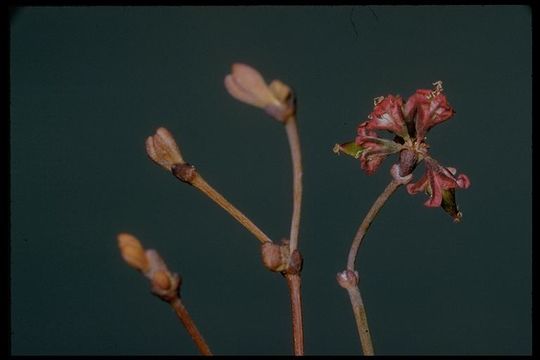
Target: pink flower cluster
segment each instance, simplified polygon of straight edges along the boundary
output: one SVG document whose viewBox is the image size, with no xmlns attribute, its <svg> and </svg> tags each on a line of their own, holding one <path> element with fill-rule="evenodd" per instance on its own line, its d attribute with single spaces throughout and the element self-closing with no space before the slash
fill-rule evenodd
<svg viewBox="0 0 540 360">
<path fill-rule="evenodd" d="M 471 185 L 468 177 L 463 174 L 457 175 L 456 168 L 446 167 L 441 165 L 429 155 L 425 137 L 427 133 L 432 127 L 445 121 L 452 117 L 454 112 L 443 93 L 442 82 L 436 82 L 434 90 L 422 89 L 418 90 L 404 102 L 400 96 L 389 95 L 385 97 L 376 98 L 374 108 L 367 120 L 358 126 L 355 143 L 361 151 L 359 155 L 361 167 L 367 174 L 372 174 L 377 170 L 385 158 L 390 154 L 399 153 L 399 166 L 392 168 L 392 175 L 397 179 L 407 183 L 412 176 L 412 172 L 422 160 L 425 164 L 425 174 L 416 182 L 407 185 L 407 190 L 411 195 L 423 191 L 431 197 L 424 204 L 429 207 L 442 207 L 458 222 L 462 217 L 456 206 L 454 192 L 456 188 L 467 188 Z M 386 130 L 394 135 L 393 140 L 380 138 L 377 131 Z"/>
</svg>

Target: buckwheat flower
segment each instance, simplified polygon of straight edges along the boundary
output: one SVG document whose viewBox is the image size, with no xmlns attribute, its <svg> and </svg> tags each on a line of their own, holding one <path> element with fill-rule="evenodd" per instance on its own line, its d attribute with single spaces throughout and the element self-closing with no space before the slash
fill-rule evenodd
<svg viewBox="0 0 540 360">
<path fill-rule="evenodd" d="M 294 103 L 291 89 L 285 84 L 278 80 L 274 80 L 268 85 L 257 70 L 245 64 L 239 63 L 233 63 L 231 74 L 226 75 L 224 82 L 225 87 L 229 94 L 238 100 L 243 102 L 265 110 L 270 115 L 280 121 L 286 120 L 294 111 Z"/>
<path fill-rule="evenodd" d="M 355 142 L 356 144 L 364 149 L 360 155 L 361 168 L 370 175 L 374 173 L 387 155 L 400 151 L 403 147 L 402 145 L 390 140 L 379 138 L 376 132 L 374 131 L 367 130 L 369 126 L 369 122 L 367 121 L 359 125 L 358 130 L 358 135 Z"/>
<path fill-rule="evenodd" d="M 456 176 L 457 172 L 456 168 L 441 166 L 438 162 L 428 156 L 424 160 L 426 172 L 422 178 L 416 182 L 406 185 L 408 193 L 412 195 L 422 191 L 429 195 L 429 199 L 424 204 L 429 207 L 441 207 L 453 217 L 455 221 L 461 220 L 461 214 L 455 204 L 455 188 L 460 188 L 467 189 L 470 185 L 470 180 L 466 175 L 462 174 Z"/>
<path fill-rule="evenodd" d="M 165 127 L 159 127 L 154 136 L 149 136 L 146 141 L 146 151 L 148 155 L 154 162 L 167 170 L 171 171 L 173 165 L 185 163 L 178 147 L 171 133 Z"/>
<path fill-rule="evenodd" d="M 415 94 L 410 97 L 405 105 L 404 112 L 409 119 L 415 119 L 414 124 L 416 132 L 415 137 L 421 140 L 432 127 L 447 120 L 454 115 L 454 111 L 447 101 L 446 96 L 442 94 L 442 88 L 439 87 L 439 90 L 431 90 L 421 89 L 417 90 Z"/>
<path fill-rule="evenodd" d="M 335 144 L 334 152 L 343 152 L 359 159 L 361 168 L 369 175 L 373 174 L 380 166 L 385 158 L 395 153 L 399 153 L 399 160 L 391 169 L 391 173 L 394 179 L 404 185 L 412 179 L 412 173 L 420 162 L 425 161 L 426 173 L 420 180 L 407 186 L 408 193 L 413 194 L 424 190 L 430 197 L 424 204 L 429 207 L 441 207 L 457 221 L 461 218 L 461 214 L 458 210 L 455 201 L 455 188 L 467 189 L 470 184 L 468 177 L 462 174 L 456 176 L 455 168 L 447 168 L 440 165 L 428 153 L 429 146 L 426 142 L 426 134 L 435 126 L 451 118 L 455 112 L 443 94 L 442 81 L 434 82 L 434 89 L 419 89 L 404 102 L 400 96 L 390 95 L 374 99 L 374 109 L 369 115 L 367 120 L 358 125 L 357 134 L 354 143 Z M 383 130 L 392 134 L 393 139 L 385 139 L 380 137 L 378 132 Z"/>
<path fill-rule="evenodd" d="M 366 130 L 387 130 L 394 133 L 402 138 L 408 138 L 408 130 L 404 118 L 402 110 L 403 104 L 403 99 L 399 96 L 387 95 L 389 96 L 375 99 L 375 106 L 373 112 L 368 117 L 370 120 L 365 123 Z"/>
</svg>

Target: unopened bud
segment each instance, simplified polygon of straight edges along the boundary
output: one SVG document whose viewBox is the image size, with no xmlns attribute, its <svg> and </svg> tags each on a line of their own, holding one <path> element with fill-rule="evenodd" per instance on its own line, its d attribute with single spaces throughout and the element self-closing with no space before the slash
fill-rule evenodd
<svg viewBox="0 0 540 360">
<path fill-rule="evenodd" d="M 148 155 L 154 162 L 167 170 L 171 171 L 173 165 L 178 164 L 183 164 L 184 162 L 177 144 L 172 135 L 166 128 L 160 127 L 153 136 L 148 137 L 145 144 L 146 146 L 146 151 Z"/>
<path fill-rule="evenodd" d="M 231 73 L 226 76 L 224 80 L 224 84 L 229 94 L 238 100 L 265 110 L 270 115 L 279 121 L 283 121 L 289 117 L 294 111 L 294 103 L 290 88 L 279 80 L 275 80 L 268 86 L 261 74 L 255 69 L 245 64 L 233 63 Z"/>
<path fill-rule="evenodd" d="M 276 272 L 280 272 L 284 271 L 288 268 L 289 264 L 290 257 L 289 252 L 289 246 L 286 244 L 277 244 L 266 242 L 261 245 L 261 250 L 262 260 L 265 267 L 272 271 Z"/>
<path fill-rule="evenodd" d="M 121 254 L 126 263 L 136 269 L 140 271 L 144 272 L 148 271 L 149 267 L 149 263 L 144 250 L 139 240 L 130 234 L 124 233 L 120 233 L 117 237 L 118 241 L 118 245 L 120 249 Z"/>
<path fill-rule="evenodd" d="M 359 280 L 358 276 L 358 272 L 347 269 L 343 271 L 338 273 L 336 277 L 337 281 L 342 288 L 349 289 L 354 287 L 358 285 Z"/>
<path fill-rule="evenodd" d="M 161 270 L 156 272 L 155 272 L 152 279 L 152 283 L 154 286 L 163 290 L 169 290 L 171 286 L 171 281 L 168 274 L 165 271 Z"/>
</svg>

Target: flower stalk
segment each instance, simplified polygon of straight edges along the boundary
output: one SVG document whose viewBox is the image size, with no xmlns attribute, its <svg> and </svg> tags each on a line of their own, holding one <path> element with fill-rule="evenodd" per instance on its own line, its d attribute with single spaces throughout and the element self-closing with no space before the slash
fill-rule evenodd
<svg viewBox="0 0 540 360">
<path fill-rule="evenodd" d="M 127 264 L 142 273 L 150 281 L 152 293 L 170 305 L 189 334 L 202 355 L 212 355 L 211 350 L 201 334 L 183 303 L 180 296 L 181 278 L 178 274 L 170 272 L 161 256 L 155 250 L 151 249 L 145 250 L 140 242 L 135 236 L 125 233 L 120 233 L 117 237 L 119 249 L 123 258 Z"/>
<path fill-rule="evenodd" d="M 289 247 L 287 252 L 283 248 L 286 244 L 263 248 L 263 264 L 272 271 L 279 271 L 287 278 L 292 311 L 293 347 L 295 355 L 304 355 L 301 294 L 300 285 L 301 260 L 299 268 L 288 263 L 287 257 L 301 259 L 298 247 L 298 238 L 300 223 L 302 196 L 302 166 L 300 144 L 295 114 L 296 110 L 295 98 L 291 88 L 279 80 L 273 80 L 268 86 L 260 73 L 255 69 L 245 64 L 235 63 L 232 67 L 231 73 L 226 76 L 224 82 L 226 88 L 230 95 L 240 101 L 262 109 L 269 115 L 278 121 L 284 124 L 291 153 L 293 177 L 293 207 L 289 240 L 287 242 Z"/>
</svg>

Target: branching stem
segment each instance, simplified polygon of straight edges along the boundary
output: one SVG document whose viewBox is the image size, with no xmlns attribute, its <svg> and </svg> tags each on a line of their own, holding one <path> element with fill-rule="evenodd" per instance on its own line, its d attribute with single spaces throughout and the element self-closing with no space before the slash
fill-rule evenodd
<svg viewBox="0 0 540 360">
<path fill-rule="evenodd" d="M 403 183 L 393 179 L 375 201 L 366 215 L 358 229 L 356 234 L 352 242 L 348 257 L 347 268 L 350 272 L 355 272 L 354 268 L 358 250 L 367 231 L 380 210 L 389 198 L 399 187 Z M 349 295 L 352 307 L 363 352 L 364 355 L 374 355 L 374 351 L 367 319 L 366 312 L 358 284 L 358 276 L 356 272 L 356 281 L 354 285 L 345 287 Z"/>
<path fill-rule="evenodd" d="M 217 191 L 205 181 L 201 175 L 197 173 L 191 182 L 191 184 L 206 195 L 226 211 L 249 231 L 262 243 L 268 242 L 272 242 L 270 238 L 261 230 L 248 218 Z"/>
</svg>

